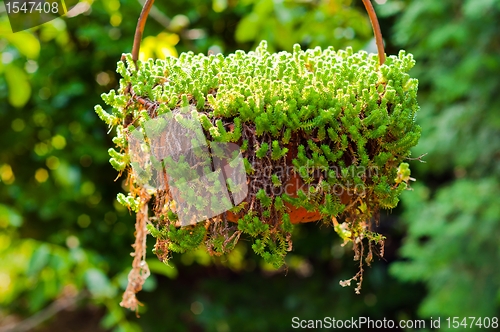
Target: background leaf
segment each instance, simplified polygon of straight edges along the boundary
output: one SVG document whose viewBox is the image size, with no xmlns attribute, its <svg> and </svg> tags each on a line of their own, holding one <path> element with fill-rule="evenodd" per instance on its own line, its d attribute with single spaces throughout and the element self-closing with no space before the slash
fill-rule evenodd
<svg viewBox="0 0 500 332">
<path fill-rule="evenodd" d="M 7 65 L 4 69 L 5 78 L 9 89 L 9 94 L 8 98 L 9 102 L 12 106 L 20 108 L 24 106 L 29 100 L 31 93 L 31 87 L 29 79 L 27 74 L 21 69 L 16 66 L 12 65 Z"/>
</svg>

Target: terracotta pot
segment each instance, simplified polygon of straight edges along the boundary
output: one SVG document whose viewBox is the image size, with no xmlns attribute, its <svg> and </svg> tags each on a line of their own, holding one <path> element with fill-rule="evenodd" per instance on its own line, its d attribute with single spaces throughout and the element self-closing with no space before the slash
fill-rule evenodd
<svg viewBox="0 0 500 332">
<path fill-rule="evenodd" d="M 284 202 L 285 205 L 290 216 L 290 220 L 292 224 L 304 223 L 317 221 L 321 219 L 322 217 L 318 211 L 308 212 L 304 207 L 297 208 L 291 204 Z M 297 197 L 297 192 L 298 188 L 303 188 L 304 184 L 299 175 L 293 174 L 284 187 L 287 188 L 286 193 L 293 197 Z M 246 213 L 242 212 L 236 214 L 229 211 L 226 213 L 226 217 L 229 221 L 236 222 Z"/>
<path fill-rule="evenodd" d="M 304 207 L 297 208 L 290 204 L 285 202 L 290 219 L 291 223 L 295 224 L 313 222 L 321 220 L 323 218 L 319 212 L 315 211 L 308 212 Z M 290 178 L 285 187 L 291 191 L 286 193 L 293 197 L 297 197 L 297 190 L 300 188 L 304 188 L 304 183 L 298 175 L 294 174 Z M 225 213 L 228 221 L 234 222 L 238 222 L 239 219 L 244 216 L 245 212 L 241 212 L 236 214 L 229 211 Z M 351 201 L 351 196 L 345 191 L 339 196 L 342 204 L 347 204 Z"/>
<path fill-rule="evenodd" d="M 287 213 L 289 214 L 291 223 L 295 224 L 313 222 L 321 220 L 324 217 L 317 211 L 308 211 L 302 207 L 298 208 L 286 202 L 284 204 L 287 209 Z M 287 182 L 284 186 L 284 193 L 296 199 L 298 190 L 301 189 L 305 192 L 307 192 L 310 186 L 305 185 L 301 177 L 296 172 L 292 172 Z M 297 140 L 293 140 L 286 146 L 289 150 L 286 159 L 287 166 L 292 166 L 292 160 L 296 158 L 298 145 Z M 227 220 L 234 222 L 238 222 L 238 220 L 244 216 L 247 211 L 242 211 L 236 214 L 229 211 L 225 213 Z M 347 191 L 343 191 L 341 195 L 339 196 L 342 204 L 347 204 L 350 202 L 351 198 Z"/>
</svg>

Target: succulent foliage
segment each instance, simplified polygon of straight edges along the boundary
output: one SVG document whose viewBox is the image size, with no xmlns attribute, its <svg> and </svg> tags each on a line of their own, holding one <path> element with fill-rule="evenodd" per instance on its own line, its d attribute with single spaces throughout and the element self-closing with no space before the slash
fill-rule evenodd
<svg viewBox="0 0 500 332">
<path fill-rule="evenodd" d="M 225 56 L 184 53 L 179 56 L 134 63 L 128 54 L 118 64 L 118 72 L 122 77 L 119 89 L 103 95 L 104 101 L 113 108 L 108 112 L 96 105 L 96 112 L 108 126 L 116 128 L 115 149 L 109 149 L 111 163 L 119 172 L 128 171 L 131 188 L 129 196 L 119 195 L 118 200 L 135 212 L 142 203 L 137 193 L 144 183 L 132 170 L 128 136 L 134 131 L 146 132 L 147 121 L 160 115 L 188 108 L 193 118 L 199 121 L 208 142 L 236 143 L 240 146 L 248 182 L 248 196 L 231 210 L 236 225 L 226 212 L 197 224 L 178 228 L 176 204 L 170 198 L 168 190 L 151 191 L 150 204 L 154 213 L 150 218 L 149 232 L 158 240 L 154 251 L 165 262 L 171 251 L 182 252 L 205 245 L 211 254 L 221 254 L 232 249 L 243 233 L 255 238 L 252 248 L 268 262 L 278 267 L 282 265 L 287 250 L 291 250 L 292 210 L 301 208 L 317 212 L 324 221 L 336 224 L 335 228 L 345 240 L 353 242 L 356 258 L 363 261 L 363 243 L 368 243 L 367 263 L 371 260 L 372 244 L 383 244 L 383 237 L 370 229 L 370 221 L 376 219 L 379 208 L 390 209 L 396 207 L 400 193 L 407 188 L 409 177 L 408 165 L 403 163 L 419 140 L 420 128 L 414 123 L 418 107 L 416 99 L 418 82 L 407 74 L 414 64 L 412 56 L 401 51 L 398 56 L 390 56 L 381 67 L 377 56 L 363 51 L 355 53 L 350 49 L 336 51 L 332 48 L 302 50 L 296 44 L 292 52 L 269 53 L 265 41 L 255 51 L 246 53 L 241 51 Z M 203 206 L 217 203 L 201 197 L 195 204 Z M 298 184 L 292 192 L 287 187 L 294 179 Z M 169 140 L 176 140 L 175 133 L 170 133 Z M 187 162 L 184 172 L 190 173 Z"/>
</svg>

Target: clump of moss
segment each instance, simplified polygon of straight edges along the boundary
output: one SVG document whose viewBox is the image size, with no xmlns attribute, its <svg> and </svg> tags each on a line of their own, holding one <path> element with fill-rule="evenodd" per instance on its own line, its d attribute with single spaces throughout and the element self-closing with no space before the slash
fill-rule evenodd
<svg viewBox="0 0 500 332">
<path fill-rule="evenodd" d="M 128 195 L 119 194 L 119 202 L 135 211 L 142 205 L 149 203 L 153 209 L 149 231 L 157 240 L 155 251 L 162 261 L 167 261 L 170 251 L 183 252 L 203 245 L 213 254 L 220 255 L 232 249 L 242 234 L 247 234 L 254 239 L 252 249 L 277 268 L 282 265 L 287 251 L 291 250 L 292 214 L 294 208 L 317 212 L 319 218 L 333 225 L 341 237 L 354 244 L 355 258 L 361 262 L 371 262 L 373 244 L 383 246 L 383 236 L 372 231 L 370 223 L 377 218 L 379 210 L 394 208 L 409 180 L 409 170 L 404 161 L 420 137 L 420 128 L 415 123 L 417 104 L 417 81 L 407 74 L 414 64 L 412 56 L 401 51 L 398 56 L 390 56 L 381 67 L 376 56 L 362 51 L 354 54 L 351 49 L 336 51 L 332 48 L 303 50 L 296 44 L 291 52 L 269 53 L 265 41 L 253 52 L 238 51 L 227 56 L 184 53 L 178 58 L 171 57 L 134 63 L 129 55 L 119 62 L 117 71 L 122 77 L 119 88 L 101 96 L 112 109 L 111 114 L 96 105 L 96 113 L 111 127 L 116 127 L 116 135 L 113 140 L 117 149 L 110 149 L 111 163 L 119 172 L 127 171 L 132 189 Z M 208 142 L 234 143 L 239 145 L 248 179 L 248 193 L 245 199 L 228 213 L 222 213 L 203 222 L 177 229 L 179 213 L 167 187 L 149 189 L 148 201 L 140 201 L 135 189 L 144 187 L 151 174 L 134 172 L 131 163 L 130 134 L 135 131 L 145 134 L 148 121 L 187 108 L 194 121 L 200 122 Z M 181 139 L 171 132 L 168 137 L 171 142 Z M 291 193 L 288 187 L 294 180 L 297 185 Z M 147 141 L 143 152 L 151 149 L 151 141 Z M 216 203 L 198 201 L 199 205 Z M 360 282 L 362 278 L 360 274 L 354 278 Z"/>
</svg>

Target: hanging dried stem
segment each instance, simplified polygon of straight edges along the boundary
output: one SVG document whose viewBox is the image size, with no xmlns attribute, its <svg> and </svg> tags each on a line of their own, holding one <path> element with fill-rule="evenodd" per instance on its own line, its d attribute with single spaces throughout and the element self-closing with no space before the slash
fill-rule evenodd
<svg viewBox="0 0 500 332">
<path fill-rule="evenodd" d="M 140 193 L 141 206 L 136 216 L 136 223 L 135 242 L 132 246 L 135 251 L 130 255 L 134 257 L 131 270 L 128 276 L 128 284 L 123 296 L 120 306 L 138 312 L 138 306 L 142 304 L 137 300 L 136 295 L 142 288 L 145 281 L 150 276 L 150 271 L 146 262 L 146 246 L 147 230 L 146 226 L 148 221 L 148 203 L 150 198 L 145 189 L 142 189 Z"/>
<path fill-rule="evenodd" d="M 372 26 L 375 38 L 378 51 L 380 65 L 384 64 L 385 60 L 385 54 L 382 36 L 381 31 L 377 17 L 374 9 L 372 4 L 370 0 L 362 0 L 365 6 L 367 12 L 369 16 Z"/>
</svg>

